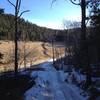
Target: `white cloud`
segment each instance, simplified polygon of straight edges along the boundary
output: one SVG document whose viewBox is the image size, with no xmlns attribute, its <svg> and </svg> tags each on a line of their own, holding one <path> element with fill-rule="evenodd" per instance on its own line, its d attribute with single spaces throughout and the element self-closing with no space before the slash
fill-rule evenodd
<svg viewBox="0 0 100 100">
<path fill-rule="evenodd" d="M 62 22 L 58 21 L 60 22 L 52 21 L 47 21 L 35 20 L 31 20 L 31 22 L 32 22 L 40 26 L 41 26 L 54 29 L 63 29 L 63 27 Z"/>
<path fill-rule="evenodd" d="M 46 23 L 41 23 L 41 26 L 43 26 L 54 29 L 63 29 L 62 25 L 60 24 L 62 23 L 54 22 L 44 22 Z"/>
<path fill-rule="evenodd" d="M 76 15 L 72 15 L 74 16 L 65 16 L 64 19 L 70 21 L 79 21 L 80 23 L 81 19 L 81 14 L 80 16 Z"/>
</svg>

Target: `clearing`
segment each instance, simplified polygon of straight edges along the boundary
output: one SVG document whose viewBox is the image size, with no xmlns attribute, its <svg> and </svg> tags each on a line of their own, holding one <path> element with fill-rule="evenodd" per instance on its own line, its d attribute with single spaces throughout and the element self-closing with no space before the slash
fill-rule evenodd
<svg viewBox="0 0 100 100">
<path fill-rule="evenodd" d="M 43 62 L 47 60 L 48 59 L 52 58 L 52 47 L 51 43 L 38 42 L 34 42 L 28 41 L 27 42 L 19 41 L 18 44 L 18 58 L 19 68 L 23 68 L 30 67 L 30 66 L 38 64 Z M 14 68 L 14 42 L 12 41 L 0 41 L 0 51 L 3 55 L 3 59 L 0 59 L 0 72 L 8 71 L 9 70 L 13 70 Z M 63 43 L 62 43 L 59 42 L 55 43 L 54 47 L 55 47 L 60 55 L 63 54 L 64 54 L 64 47 Z"/>
</svg>

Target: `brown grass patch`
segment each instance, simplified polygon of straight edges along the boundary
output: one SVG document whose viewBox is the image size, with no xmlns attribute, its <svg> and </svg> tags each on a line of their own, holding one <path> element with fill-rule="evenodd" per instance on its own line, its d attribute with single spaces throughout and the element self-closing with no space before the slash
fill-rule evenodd
<svg viewBox="0 0 100 100">
<path fill-rule="evenodd" d="M 50 58 L 52 58 L 52 45 L 49 43 L 45 43 L 44 47 L 45 46 L 44 48 L 43 46 L 43 42 L 24 42 L 20 41 L 19 43 L 18 41 L 18 49 L 19 47 L 18 52 L 19 64 L 19 68 L 23 67 L 24 65 L 28 66 L 40 63 Z M 9 70 L 14 69 L 14 42 L 12 41 L 0 41 L 0 51 L 3 55 L 4 53 L 3 59 L 0 60 L 0 62 L 3 62 L 1 63 L 0 64 L 0 71 L 4 71 L 5 69 L 5 71 Z M 56 46 L 56 50 L 59 54 L 63 54 L 64 52 L 64 47 L 59 47 L 57 48 Z M 60 45 L 58 44 L 60 43 L 56 44 L 56 45 Z M 25 64 L 24 62 L 25 59 Z"/>
</svg>

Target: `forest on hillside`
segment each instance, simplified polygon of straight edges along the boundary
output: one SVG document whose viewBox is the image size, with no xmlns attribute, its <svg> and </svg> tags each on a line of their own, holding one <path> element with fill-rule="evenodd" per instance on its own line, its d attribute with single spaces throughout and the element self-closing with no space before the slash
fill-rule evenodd
<svg viewBox="0 0 100 100">
<path fill-rule="evenodd" d="M 64 34 L 65 34 L 63 30 L 49 29 L 49 28 L 37 26 L 37 25 L 25 20 L 26 19 L 20 18 L 18 20 L 18 40 L 22 41 L 26 40 L 24 41 L 47 41 L 45 40 L 49 37 L 50 38 L 54 36 L 55 35 L 58 41 L 59 39 L 62 40 L 64 39 Z M 14 22 L 14 15 L 10 14 L 8 14 L 2 13 L 4 14 L 0 14 L 0 40 L 14 40 L 14 29 L 15 31 Z"/>
</svg>

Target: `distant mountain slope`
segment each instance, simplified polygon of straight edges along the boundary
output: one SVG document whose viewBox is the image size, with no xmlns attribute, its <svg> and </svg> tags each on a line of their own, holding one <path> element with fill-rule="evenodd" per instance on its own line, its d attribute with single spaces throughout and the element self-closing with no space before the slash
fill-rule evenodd
<svg viewBox="0 0 100 100">
<path fill-rule="evenodd" d="M 57 34 L 55 35 L 62 33 L 60 34 L 64 33 L 63 30 L 57 30 L 51 29 L 44 27 L 37 26 L 37 25 L 25 20 L 23 18 L 19 19 L 18 28 L 18 36 L 19 40 L 26 40 L 35 41 L 40 40 L 38 41 L 45 40 L 49 37 L 49 38 L 53 36 L 53 34 Z M 14 15 L 10 14 L 0 14 L 0 40 L 14 40 Z"/>
</svg>

